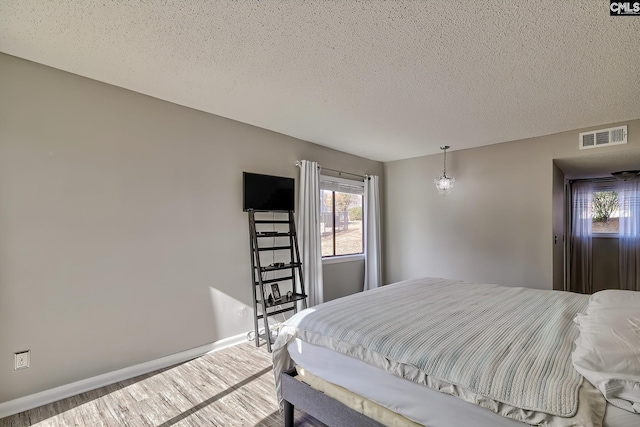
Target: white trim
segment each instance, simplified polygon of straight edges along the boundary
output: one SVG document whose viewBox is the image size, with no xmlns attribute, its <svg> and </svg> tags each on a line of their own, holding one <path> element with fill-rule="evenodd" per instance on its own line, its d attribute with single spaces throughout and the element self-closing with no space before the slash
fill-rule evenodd
<svg viewBox="0 0 640 427">
<path fill-rule="evenodd" d="M 9 401 L 0 403 L 0 419 L 12 415 L 72 396 L 154 371 L 187 361 L 246 341 L 246 332 L 238 335 L 230 337 L 211 343 L 129 367 L 82 380 Z"/>
<path fill-rule="evenodd" d="M 351 255 L 335 256 L 327 257 L 323 257 L 322 260 L 323 265 L 327 265 L 339 263 L 359 261 L 360 260 L 364 260 L 365 256 L 364 254 L 353 254 Z"/>
<path fill-rule="evenodd" d="M 364 187 L 364 179 L 351 179 L 322 174 L 322 171 L 320 175 L 320 180 L 323 181 L 336 182 L 334 183 L 344 184 L 356 187 Z"/>
</svg>

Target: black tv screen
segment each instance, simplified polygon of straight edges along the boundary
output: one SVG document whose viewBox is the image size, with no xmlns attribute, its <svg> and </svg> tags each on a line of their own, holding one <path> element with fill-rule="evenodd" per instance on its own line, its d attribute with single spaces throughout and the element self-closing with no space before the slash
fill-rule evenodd
<svg viewBox="0 0 640 427">
<path fill-rule="evenodd" d="M 247 211 L 251 209 L 258 211 L 294 211 L 294 178 L 289 178 L 243 172 L 243 210 Z"/>
</svg>

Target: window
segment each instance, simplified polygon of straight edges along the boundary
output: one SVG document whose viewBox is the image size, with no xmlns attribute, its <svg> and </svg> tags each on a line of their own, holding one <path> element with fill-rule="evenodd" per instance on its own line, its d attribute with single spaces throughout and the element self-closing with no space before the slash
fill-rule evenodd
<svg viewBox="0 0 640 427">
<path fill-rule="evenodd" d="M 622 182 L 614 181 L 584 181 L 588 185 L 571 196 L 578 199 L 573 201 L 572 222 L 576 224 L 583 223 L 580 227 L 583 232 L 595 237 L 617 237 L 621 234 L 620 223 L 631 224 L 629 219 L 633 217 L 632 201 L 639 196 L 633 191 L 624 190 Z M 590 230 L 586 229 L 586 221 L 590 222 Z"/>
<path fill-rule="evenodd" d="M 614 190 L 607 190 L 603 191 L 593 190 L 592 211 L 592 234 L 600 234 L 609 233 L 618 234 L 619 228 L 619 213 L 618 192 Z"/>
<path fill-rule="evenodd" d="M 620 206 L 620 198 L 619 182 L 613 181 L 593 181 L 592 187 L 589 191 L 588 201 L 584 198 L 584 209 L 581 211 L 585 218 L 590 218 L 592 235 L 604 237 L 607 235 L 618 235 L 620 228 L 620 218 L 628 218 L 630 215 L 630 209 Z M 575 210 L 575 205 L 573 216 L 578 214 Z"/>
<path fill-rule="evenodd" d="M 322 257 L 328 257 L 357 254 L 363 254 L 363 199 L 364 187 L 363 182 L 328 176 L 321 176 L 320 185 L 321 211 L 320 217 Z"/>
</svg>

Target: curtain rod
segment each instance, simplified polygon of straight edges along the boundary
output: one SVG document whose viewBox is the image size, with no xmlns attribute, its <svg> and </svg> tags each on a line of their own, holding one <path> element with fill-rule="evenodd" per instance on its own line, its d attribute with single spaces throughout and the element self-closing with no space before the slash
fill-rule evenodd
<svg viewBox="0 0 640 427">
<path fill-rule="evenodd" d="M 619 181 L 614 177 L 601 177 L 601 178 L 581 179 L 577 179 L 569 180 L 570 183 L 577 182 L 612 182 Z"/>
<path fill-rule="evenodd" d="M 321 170 L 325 170 L 337 173 L 340 175 L 344 174 L 353 176 L 358 177 L 364 180 L 365 179 L 369 177 L 367 175 L 363 175 L 332 169 L 324 167 L 320 165 L 318 165 L 318 169 Z M 296 160 L 295 164 L 298 168 L 299 167 L 301 166 L 301 162 Z"/>
</svg>

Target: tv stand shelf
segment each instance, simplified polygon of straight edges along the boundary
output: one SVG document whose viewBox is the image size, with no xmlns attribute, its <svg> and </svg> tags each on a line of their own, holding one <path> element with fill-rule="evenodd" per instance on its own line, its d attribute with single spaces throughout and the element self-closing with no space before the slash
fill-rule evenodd
<svg viewBox="0 0 640 427">
<path fill-rule="evenodd" d="M 258 251 L 269 251 L 282 250 L 291 249 L 291 246 L 275 246 L 271 247 L 266 247 L 258 248 Z"/>
<path fill-rule="evenodd" d="M 301 268 L 303 264 L 299 263 L 289 263 L 281 266 L 270 266 L 260 267 L 260 271 L 265 272 L 281 270 L 288 269 L 297 268 Z"/>
<path fill-rule="evenodd" d="M 267 237 L 287 237 L 291 235 L 291 233 L 289 232 L 259 232 L 257 235 L 258 238 Z"/>
<path fill-rule="evenodd" d="M 294 220 L 293 211 L 286 212 L 288 219 L 266 219 L 256 219 L 256 214 L 266 212 L 260 211 L 248 210 L 250 243 L 251 271 L 252 269 L 255 341 L 256 347 L 265 342 L 270 353 L 273 339 L 269 326 L 268 317 L 292 311 L 297 312 L 299 303 L 305 309 L 307 305 L 300 257 Z M 271 265 L 263 265 L 260 254 L 273 253 L 273 260 L 277 251 L 280 258 L 286 257 L 285 262 L 277 262 L 271 261 Z M 276 223 L 281 229 L 286 225 L 288 231 L 276 230 L 258 230 L 260 226 L 271 225 L 275 228 Z M 290 296 L 279 288 L 281 284 L 291 289 Z M 259 319 L 263 319 L 264 331 L 260 334 Z M 272 237 L 274 241 L 269 241 L 264 237 Z M 286 238 L 289 244 L 283 244 Z M 296 280 L 299 285 L 296 290 Z"/>
<path fill-rule="evenodd" d="M 286 296 L 282 296 L 281 299 L 272 301 L 266 300 L 266 306 L 268 308 L 275 307 L 301 300 L 305 299 L 307 295 L 301 294 L 296 293 L 291 295 L 291 297 Z M 292 307 L 285 310 L 286 311 L 293 309 Z M 260 301 L 257 302 L 260 303 Z"/>
<path fill-rule="evenodd" d="M 298 301 L 302 301 L 306 299 L 306 295 L 300 294 L 293 294 L 290 298 L 286 296 L 277 301 L 271 301 L 271 303 L 268 299 L 265 303 L 267 309 L 278 307 L 280 307 L 285 304 L 294 303 Z M 294 305 L 280 309 L 275 311 L 269 311 L 266 316 L 271 316 L 287 312 L 296 310 L 295 303 Z M 258 314 L 258 319 L 261 319 L 265 316 L 262 314 Z M 261 300 L 256 303 L 260 304 Z"/>
</svg>

